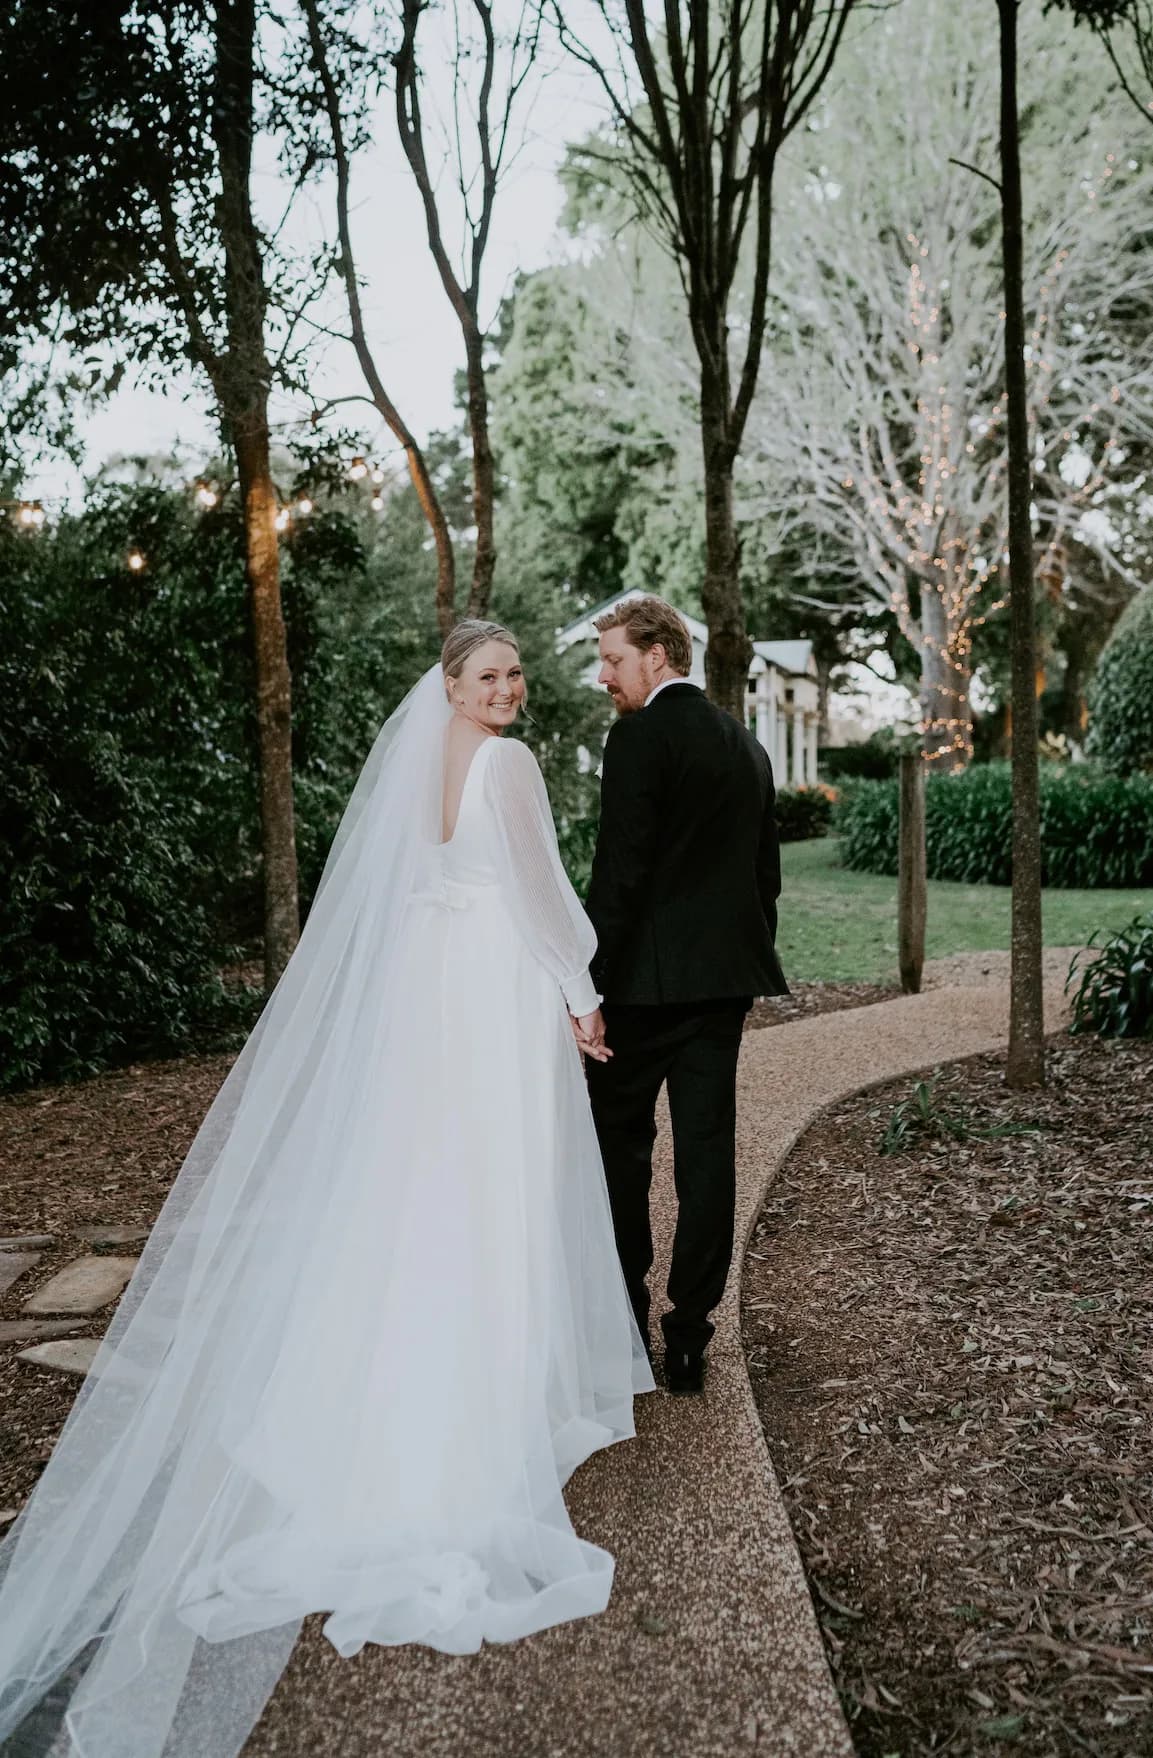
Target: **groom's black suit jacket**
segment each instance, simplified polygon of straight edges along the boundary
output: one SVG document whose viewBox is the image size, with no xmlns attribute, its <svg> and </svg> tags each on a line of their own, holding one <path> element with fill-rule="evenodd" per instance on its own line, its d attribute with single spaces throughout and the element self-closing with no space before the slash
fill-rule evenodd
<svg viewBox="0 0 1153 1758">
<path fill-rule="evenodd" d="M 601 820 L 586 908 L 599 939 L 591 973 L 608 1003 L 623 1004 L 686 1003 L 789 992 L 774 949 L 780 869 L 773 777 L 767 753 L 736 719 L 711 704 L 702 691 L 688 683 L 666 685 L 646 708 L 623 715 L 610 730 L 603 759 Z"/>
</svg>

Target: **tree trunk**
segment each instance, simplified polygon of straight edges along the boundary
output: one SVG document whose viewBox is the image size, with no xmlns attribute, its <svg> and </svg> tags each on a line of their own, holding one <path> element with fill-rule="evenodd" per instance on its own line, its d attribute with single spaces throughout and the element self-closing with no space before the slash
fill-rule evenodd
<svg viewBox="0 0 1153 1758">
<path fill-rule="evenodd" d="M 264 955 L 265 987 L 270 990 L 282 974 L 299 936 L 298 876 L 294 832 L 291 732 L 291 688 L 280 589 L 279 554 L 276 527 L 277 499 L 269 468 L 269 436 L 265 408 L 232 424 L 244 512 L 246 574 L 255 664 L 264 900 Z"/>
<path fill-rule="evenodd" d="M 1031 516 L 1031 482 L 1026 394 L 1022 200 L 1017 99 L 1017 0 L 998 0 L 1000 23 L 1001 89 L 1000 130 L 1008 457 L 1009 547 L 1013 725 L 1012 758 L 1012 903 L 1010 1033 L 1006 1079 L 1011 1088 L 1042 1084 L 1045 1078 L 1042 971 L 1041 862 L 1039 818 L 1037 674 Z"/>
<path fill-rule="evenodd" d="M 270 472 L 267 406 L 271 376 L 264 345 L 265 295 L 260 237 L 252 213 L 250 188 L 255 74 L 255 0 L 217 0 L 212 128 L 220 174 L 219 221 L 225 261 L 224 280 L 228 349 L 214 365 L 215 389 L 236 450 L 244 513 L 247 580 L 255 657 L 265 925 L 265 985 L 270 989 L 280 977 L 299 936 L 299 917 L 292 781 L 290 674 L 281 602 L 275 492 Z"/>
<path fill-rule="evenodd" d="M 833 663 L 829 658 L 819 655 L 815 655 L 818 689 L 818 745 L 827 746 L 830 738 L 829 721 L 829 703 L 832 667 Z"/>
<path fill-rule="evenodd" d="M 718 399 L 702 376 L 702 432 L 703 436 L 706 555 L 701 600 L 709 635 L 706 656 L 706 689 L 711 700 L 746 724 L 748 680 L 753 651 L 747 632 L 739 574 L 739 550 L 733 510 L 733 456 L 724 441 L 722 420 L 708 405 Z"/>
<path fill-rule="evenodd" d="M 899 761 L 898 949 L 899 971 L 903 991 L 912 995 L 920 992 L 924 959 L 927 906 L 925 817 L 925 763 L 918 754 L 902 754 Z"/>
<path fill-rule="evenodd" d="M 965 768 L 972 756 L 972 713 L 969 695 L 970 676 L 966 666 L 958 667 L 954 657 L 955 640 L 941 595 L 930 582 L 921 585 L 921 704 L 924 756 L 933 771 L 957 771 Z"/>
<path fill-rule="evenodd" d="M 484 338 L 476 324 L 466 330 L 467 404 L 473 459 L 473 507 L 476 538 L 472 586 L 466 615 L 473 618 L 488 617 L 496 558 L 494 535 L 494 463 L 489 433 L 487 389 L 483 363 Z"/>
</svg>

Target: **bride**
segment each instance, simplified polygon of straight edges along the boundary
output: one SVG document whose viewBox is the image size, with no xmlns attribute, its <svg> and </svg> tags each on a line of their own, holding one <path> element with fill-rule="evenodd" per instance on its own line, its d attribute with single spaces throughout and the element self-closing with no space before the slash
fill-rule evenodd
<svg viewBox="0 0 1153 1758">
<path fill-rule="evenodd" d="M 497 624 L 465 621 L 381 732 L 349 803 L 298 949 L 195 1139 L 38 1486 L 0 1551 L 0 1738 L 12 1731 L 73 1661 L 85 1667 L 66 1716 L 69 1753 L 91 1758 L 233 1758 L 257 1720 L 309 1612 L 325 1612 L 324 1634 L 344 1657 L 371 1643 L 420 1643 L 457 1655 L 604 1609 L 612 1586 L 612 1556 L 574 1534 L 560 1490 L 593 1450 L 633 1435 L 633 1394 L 654 1384 L 623 1284 L 579 1055 L 608 1056 L 588 966 L 596 940 L 561 866 L 542 775 L 525 745 L 500 737 L 525 703 L 525 681 L 514 636 Z"/>
</svg>

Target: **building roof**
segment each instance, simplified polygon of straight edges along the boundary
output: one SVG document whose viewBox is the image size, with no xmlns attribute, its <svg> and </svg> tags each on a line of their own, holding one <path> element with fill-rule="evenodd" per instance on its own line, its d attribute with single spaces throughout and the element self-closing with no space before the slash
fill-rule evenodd
<svg viewBox="0 0 1153 1758">
<path fill-rule="evenodd" d="M 816 670 L 812 650 L 812 642 L 808 639 L 793 639 L 781 641 L 753 641 L 754 652 L 769 664 L 784 672 L 795 675 L 815 675 Z"/>
</svg>

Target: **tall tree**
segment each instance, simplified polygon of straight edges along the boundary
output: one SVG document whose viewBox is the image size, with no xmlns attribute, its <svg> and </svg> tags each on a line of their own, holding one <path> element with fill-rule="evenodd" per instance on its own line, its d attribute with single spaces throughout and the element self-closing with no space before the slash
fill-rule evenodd
<svg viewBox="0 0 1153 1758">
<path fill-rule="evenodd" d="M 1012 663 L 1012 874 L 1010 1031 L 1006 1078 L 1012 1088 L 1043 1084 L 1045 1073 L 1042 962 L 1041 865 L 1038 761 L 1037 662 L 1026 352 L 1023 209 L 1018 104 L 1018 0 L 998 0 L 1000 71 L 1000 194 L 1004 289 L 1004 337 L 1007 461 L 1009 580 Z"/>
<path fill-rule="evenodd" d="M 540 38 L 540 0 L 522 0 L 510 34 L 497 35 L 492 0 L 472 0 L 453 11 L 451 128 L 457 188 L 466 237 L 463 268 L 458 268 L 447 245 L 436 167 L 432 160 L 422 93 L 423 75 L 418 42 L 431 10 L 427 0 L 401 0 L 401 39 L 394 56 L 396 118 L 400 141 L 422 202 L 430 251 L 443 287 L 460 325 L 466 358 L 466 408 L 472 450 L 474 543 L 472 580 L 466 613 L 470 618 L 487 616 L 496 562 L 494 527 L 495 476 L 485 364 L 486 329 L 481 315 L 482 274 L 499 182 L 513 144 L 516 107 L 536 60 Z M 475 134 L 475 160 L 464 143 L 468 133 Z M 472 36 L 464 21 L 471 16 Z"/>
<path fill-rule="evenodd" d="M 1006 469 L 1000 225 L 995 189 L 966 167 L 992 164 L 998 148 L 998 62 L 988 54 L 988 0 L 924 0 L 850 29 L 829 88 L 782 157 L 775 203 L 776 259 L 766 342 L 773 368 L 754 398 L 733 491 L 748 605 L 757 569 L 806 583 L 823 603 L 866 602 L 862 620 L 877 630 L 899 625 L 920 665 L 924 748 L 936 768 L 961 766 L 971 750 L 971 669 L 1001 638 L 990 613 L 1005 599 Z M 1145 494 L 1147 438 L 1153 431 L 1153 257 L 1143 247 L 1153 175 L 1103 57 L 1072 66 L 1065 50 L 1069 32 L 1031 11 L 1021 77 L 1033 180 L 1027 242 L 1028 392 L 1037 548 L 1069 558 L 1059 597 L 1115 615 L 1144 568 L 1132 535 Z M 586 447 L 617 446 L 639 474 L 629 528 L 648 522 L 670 492 L 700 495 L 695 355 L 674 266 L 591 172 L 579 182 L 568 213 L 582 250 L 549 277 L 571 337 L 565 403 L 576 410 Z M 678 572 L 698 567 L 696 528 L 664 549 Z M 900 100 L 921 79 L 934 91 L 932 105 Z M 894 643 L 905 674 L 906 639 Z"/>
<path fill-rule="evenodd" d="M 702 452 L 706 551 L 702 604 L 709 631 L 706 678 L 712 699 L 743 719 L 752 649 L 746 625 L 733 497 L 734 471 L 760 371 L 772 257 L 773 183 L 780 150 L 812 108 L 833 65 L 854 0 L 730 0 L 721 7 L 669 0 L 659 35 L 642 0 L 585 0 L 591 29 L 578 28 L 579 0 L 554 0 L 562 41 L 597 77 L 610 102 L 616 133 L 603 152 L 678 265 L 698 367 L 700 447 Z"/>
<path fill-rule="evenodd" d="M 0 68 L 0 127 L 7 172 L 0 181 L 0 286 L 8 301 L 3 363 L 11 369 L 21 351 L 63 341 L 73 362 L 80 354 L 114 381 L 130 365 L 159 377 L 181 358 L 200 368 L 212 386 L 225 438 L 234 451 L 245 520 L 245 561 L 254 657 L 261 807 L 266 982 L 276 981 L 296 942 L 299 918 L 292 790 L 291 691 L 280 591 L 276 496 L 269 461 L 269 397 L 273 380 L 292 371 L 294 320 L 315 289 L 307 274 L 275 256 L 255 214 L 252 195 L 253 152 L 263 85 L 261 19 L 256 0 L 169 0 L 143 11 L 124 0 L 25 0 L 6 13 Z M 269 320 L 274 305 L 282 321 L 279 357 L 270 359 Z"/>
</svg>

